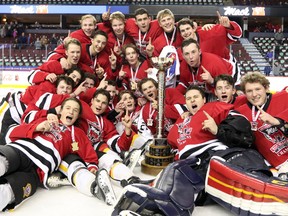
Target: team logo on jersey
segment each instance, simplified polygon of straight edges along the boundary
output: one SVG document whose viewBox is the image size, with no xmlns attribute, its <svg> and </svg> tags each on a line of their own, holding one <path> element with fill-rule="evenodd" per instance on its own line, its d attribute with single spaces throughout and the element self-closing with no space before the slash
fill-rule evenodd
<svg viewBox="0 0 288 216">
<path fill-rule="evenodd" d="M 23 198 L 26 198 L 30 196 L 32 189 L 32 185 L 30 183 L 26 183 L 28 184 L 24 187 L 23 188 Z"/>
<path fill-rule="evenodd" d="M 177 141 L 180 145 L 184 143 L 187 140 L 185 139 L 190 139 L 191 137 L 192 128 L 189 125 L 189 123 L 191 119 L 191 117 L 186 117 L 188 118 L 185 118 L 183 122 L 178 124 L 176 124 L 178 128 L 179 138 L 178 137 Z"/>
<path fill-rule="evenodd" d="M 259 131 L 263 134 L 266 139 L 273 144 L 271 148 L 270 149 L 271 151 L 279 156 L 284 154 L 288 152 L 288 140 L 287 138 L 280 129 L 274 126 L 272 126 L 269 124 L 263 124 L 260 128 L 259 126 Z"/>
<path fill-rule="evenodd" d="M 101 137 L 102 132 L 101 134 L 102 131 L 100 126 L 97 122 L 93 122 L 89 120 L 87 120 L 89 127 L 87 135 L 90 141 L 94 144 L 98 143 L 100 141 L 102 136 Z"/>
</svg>

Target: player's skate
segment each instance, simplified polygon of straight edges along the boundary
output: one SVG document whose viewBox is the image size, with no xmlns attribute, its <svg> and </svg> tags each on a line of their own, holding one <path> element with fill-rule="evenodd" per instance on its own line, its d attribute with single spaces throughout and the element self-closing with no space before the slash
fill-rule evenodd
<svg viewBox="0 0 288 216">
<path fill-rule="evenodd" d="M 62 173 L 58 172 L 55 172 L 53 173 L 48 177 L 47 182 L 47 186 L 50 188 L 57 188 L 63 186 L 72 186 L 72 185 L 69 181 L 67 177 L 65 177 Z"/>
<path fill-rule="evenodd" d="M 143 180 L 141 179 L 137 176 L 131 176 L 131 177 L 126 180 L 127 179 L 121 180 L 121 186 L 124 187 L 128 185 L 137 183 L 144 184 L 148 185 L 152 183 L 155 179 Z"/>
<path fill-rule="evenodd" d="M 116 201 L 116 197 L 112 186 L 110 180 L 110 178 L 107 171 L 105 169 L 101 169 L 96 173 L 96 177 L 95 184 L 94 183 L 91 187 L 92 194 L 101 200 L 102 200 L 108 205 L 113 205 Z"/>
<path fill-rule="evenodd" d="M 133 171 L 137 164 L 141 156 L 142 152 L 142 150 L 140 149 L 134 149 L 128 153 L 123 162 L 127 167 L 131 169 L 131 171 Z"/>
</svg>

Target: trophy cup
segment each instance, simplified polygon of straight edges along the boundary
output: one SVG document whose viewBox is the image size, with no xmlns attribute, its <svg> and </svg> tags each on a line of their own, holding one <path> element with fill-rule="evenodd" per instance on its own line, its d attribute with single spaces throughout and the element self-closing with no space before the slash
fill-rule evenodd
<svg viewBox="0 0 288 216">
<path fill-rule="evenodd" d="M 173 64 L 174 60 L 173 58 L 156 57 L 152 57 L 151 62 L 153 66 L 158 69 L 158 109 L 156 129 L 156 134 L 154 137 L 154 144 L 149 145 L 149 152 L 145 152 L 145 159 L 141 163 L 141 168 L 142 172 L 151 175 L 156 175 L 164 168 L 170 163 L 173 162 L 174 156 L 171 152 L 170 145 L 167 145 L 167 140 L 164 136 L 164 109 L 165 103 L 164 105 L 165 91 L 165 78 L 166 76 L 165 71 Z"/>
<path fill-rule="evenodd" d="M 157 124 L 156 141 L 157 139 L 156 145 L 159 144 L 159 145 L 163 144 L 165 139 L 163 139 L 164 123 L 164 108 L 165 88 L 165 75 L 166 77 L 165 71 L 173 64 L 174 60 L 173 58 L 157 57 L 152 57 L 151 60 L 153 67 L 157 68 L 158 70 L 158 107 Z"/>
</svg>

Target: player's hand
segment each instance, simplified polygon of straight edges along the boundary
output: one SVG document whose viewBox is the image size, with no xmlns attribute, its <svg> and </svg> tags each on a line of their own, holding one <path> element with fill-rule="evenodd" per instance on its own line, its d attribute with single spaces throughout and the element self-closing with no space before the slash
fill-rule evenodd
<svg viewBox="0 0 288 216">
<path fill-rule="evenodd" d="M 121 81 L 122 80 L 126 78 L 126 73 L 127 72 L 123 71 L 123 65 L 122 65 L 118 75 L 118 77 Z"/>
<path fill-rule="evenodd" d="M 213 134 L 214 135 L 216 135 L 218 131 L 218 127 L 216 123 L 212 117 L 205 111 L 203 111 L 203 112 L 207 118 L 207 119 L 202 122 L 202 130 L 206 130 Z"/>
<path fill-rule="evenodd" d="M 103 13 L 102 14 L 102 20 L 104 21 L 108 21 L 110 17 L 111 11 L 111 7 L 109 6 L 107 11 Z"/>
<path fill-rule="evenodd" d="M 207 31 L 212 29 L 215 25 L 216 24 L 206 24 L 202 26 L 202 30 Z"/>
<path fill-rule="evenodd" d="M 57 75 L 55 73 L 51 73 L 47 75 L 45 79 L 52 83 L 54 83 L 57 79 Z"/>
<path fill-rule="evenodd" d="M 229 18 L 226 16 L 220 16 L 222 15 L 218 12 L 220 11 L 217 11 L 217 15 L 219 22 L 219 24 L 225 27 L 226 28 L 230 28 L 231 26 Z"/>
<path fill-rule="evenodd" d="M 275 126 L 279 125 L 280 123 L 280 121 L 276 118 L 275 118 L 263 110 L 261 107 L 257 106 L 258 110 L 260 111 L 259 120 L 260 120 L 265 123 L 268 124 Z"/>
<path fill-rule="evenodd" d="M 112 49 L 111 50 L 111 55 L 109 56 L 109 60 L 111 67 L 111 69 L 116 69 L 116 65 L 117 59 Z"/>
<path fill-rule="evenodd" d="M 102 80 L 100 82 L 97 88 L 98 89 L 106 89 L 106 88 L 108 85 L 108 81 L 106 80 L 107 76 L 106 73 L 105 73 Z"/>
<path fill-rule="evenodd" d="M 210 73 L 205 67 L 201 65 L 202 70 L 203 68 L 203 73 L 200 74 L 200 76 L 202 79 L 202 80 L 211 85 L 214 83 L 214 80 Z"/>
<path fill-rule="evenodd" d="M 146 52 L 149 58 L 151 58 L 153 54 L 154 50 L 154 46 L 152 44 L 151 37 L 149 37 L 149 41 L 146 47 Z"/>
</svg>

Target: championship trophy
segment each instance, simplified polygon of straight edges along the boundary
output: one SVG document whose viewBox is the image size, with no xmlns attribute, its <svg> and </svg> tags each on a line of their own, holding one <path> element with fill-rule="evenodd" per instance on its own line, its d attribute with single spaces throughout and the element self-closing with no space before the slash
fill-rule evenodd
<svg viewBox="0 0 288 216">
<path fill-rule="evenodd" d="M 165 93 L 165 78 L 166 76 L 165 71 L 173 64 L 174 60 L 173 58 L 159 57 L 152 57 L 151 62 L 154 67 L 158 69 L 158 108 L 157 121 L 156 134 L 154 138 L 154 143 L 149 146 L 149 152 L 145 152 L 145 160 L 143 160 L 141 164 L 141 168 L 142 172 L 148 174 L 152 175 L 156 175 L 164 168 L 170 163 L 173 162 L 174 155 L 171 152 L 171 147 L 167 144 L 167 140 L 164 136 L 164 109 L 165 103 L 164 105 Z"/>
</svg>

